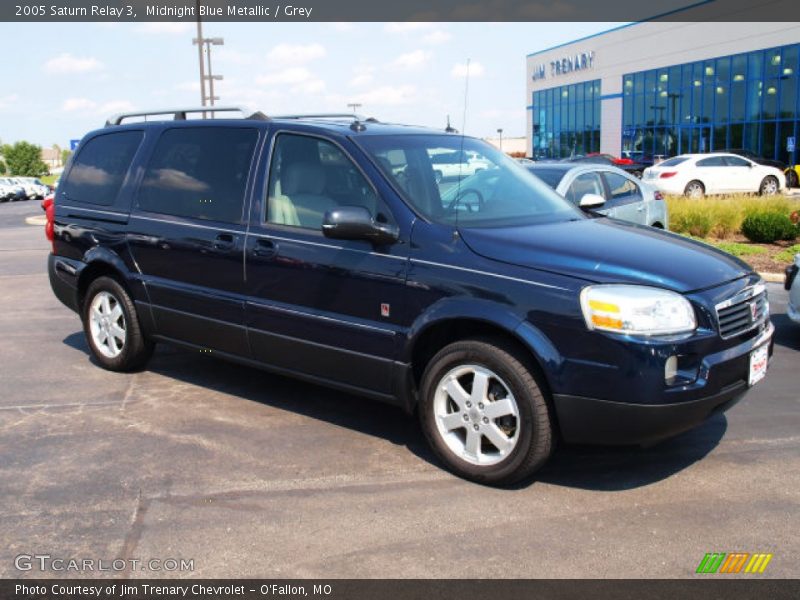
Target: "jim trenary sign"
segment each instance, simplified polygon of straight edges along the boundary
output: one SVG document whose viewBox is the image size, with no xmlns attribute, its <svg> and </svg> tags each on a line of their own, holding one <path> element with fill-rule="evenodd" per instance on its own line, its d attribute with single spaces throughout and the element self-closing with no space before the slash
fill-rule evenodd
<svg viewBox="0 0 800 600">
<path fill-rule="evenodd" d="M 549 66 L 550 77 L 553 77 L 577 71 L 581 71 L 593 68 L 595 55 L 594 51 L 589 51 L 565 57 L 558 60 L 550 61 Z M 533 67 L 532 77 L 533 81 L 538 81 L 547 77 L 547 62 Z"/>
</svg>

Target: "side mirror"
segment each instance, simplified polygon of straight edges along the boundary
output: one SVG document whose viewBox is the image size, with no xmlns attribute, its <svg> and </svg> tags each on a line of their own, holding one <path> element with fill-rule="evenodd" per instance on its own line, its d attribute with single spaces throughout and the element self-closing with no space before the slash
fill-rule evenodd
<svg viewBox="0 0 800 600">
<path fill-rule="evenodd" d="M 579 207 L 583 209 L 590 209 L 599 207 L 605 204 L 605 198 L 597 194 L 588 193 L 583 195 L 579 202 Z"/>
<path fill-rule="evenodd" d="M 326 212 L 323 220 L 322 229 L 325 236 L 332 239 L 355 240 L 367 240 L 376 245 L 387 245 L 395 243 L 399 238 L 399 231 L 397 226 L 386 223 L 376 223 L 370 213 L 364 206 L 342 206 Z"/>
</svg>

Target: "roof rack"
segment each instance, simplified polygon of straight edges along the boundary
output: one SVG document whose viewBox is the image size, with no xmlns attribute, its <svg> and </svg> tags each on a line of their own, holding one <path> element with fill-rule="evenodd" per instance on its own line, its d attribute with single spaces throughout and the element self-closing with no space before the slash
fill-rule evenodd
<svg viewBox="0 0 800 600">
<path fill-rule="evenodd" d="M 135 117 L 143 117 L 165 115 L 173 115 L 173 120 L 187 120 L 187 114 L 195 113 L 239 112 L 243 115 L 248 115 L 247 111 L 241 107 L 229 106 L 231 107 L 221 107 L 208 106 L 204 107 L 178 108 L 151 111 L 142 111 L 121 113 L 109 117 L 105 124 L 106 127 L 120 125 L 124 119 Z M 243 118 L 257 120 L 269 120 L 269 117 L 260 112 L 255 112 Z"/>
</svg>

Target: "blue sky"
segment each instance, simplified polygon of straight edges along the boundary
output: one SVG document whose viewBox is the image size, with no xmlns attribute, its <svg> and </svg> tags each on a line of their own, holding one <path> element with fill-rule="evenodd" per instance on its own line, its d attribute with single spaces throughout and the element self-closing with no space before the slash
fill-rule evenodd
<svg viewBox="0 0 800 600">
<path fill-rule="evenodd" d="M 496 135 L 497 128 L 504 128 L 504 137 L 525 135 L 525 55 L 610 28 L 620 23 L 303 23 L 205 23 L 204 36 L 225 37 L 224 47 L 215 47 L 212 56 L 214 71 L 225 77 L 215 85 L 220 104 L 243 105 L 269 114 L 346 111 L 348 102 L 361 102 L 363 114 L 387 121 L 443 127 L 449 113 L 453 126 L 462 129 L 465 63 L 468 57 L 471 61 L 466 133 L 482 137 Z M 190 42 L 195 33 L 194 23 L 153 23 L 21 24 L 1 23 L 0 36 L 4 43 L 3 85 L 0 89 L 0 139 L 4 143 L 26 140 L 45 146 L 68 146 L 68 141 L 102 125 L 108 114 L 133 109 L 199 105 L 197 49 Z"/>
</svg>

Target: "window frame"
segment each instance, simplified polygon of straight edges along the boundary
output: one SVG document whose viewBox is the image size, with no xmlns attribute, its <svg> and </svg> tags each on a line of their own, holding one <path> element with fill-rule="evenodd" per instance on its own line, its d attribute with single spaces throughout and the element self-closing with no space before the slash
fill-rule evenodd
<svg viewBox="0 0 800 600">
<path fill-rule="evenodd" d="M 580 207 L 580 199 L 571 200 L 569 195 L 572 195 L 572 187 L 581 177 L 588 176 L 594 177 L 600 189 L 602 197 L 608 202 L 609 198 L 607 197 L 608 193 L 605 183 L 599 171 L 591 170 L 587 170 L 578 173 L 573 177 L 565 191 L 565 199 L 576 207 Z"/>
<path fill-rule="evenodd" d="M 272 173 L 275 149 L 280 135 L 290 135 L 303 136 L 327 142 L 339 149 L 357 169 L 373 191 L 377 199 L 386 209 L 391 223 L 396 224 L 397 220 L 392 212 L 389 204 L 380 193 L 372 180 L 353 156 L 342 144 L 330 137 L 312 132 L 283 128 L 272 131 L 265 169 L 264 183 L 261 196 L 262 200 L 258 217 L 258 227 L 274 227 L 284 231 L 314 233 L 321 237 L 325 237 L 321 230 L 272 222 L 268 220 L 269 189 Z M 372 215 L 373 219 L 377 215 Z"/>
<path fill-rule="evenodd" d="M 644 196 L 641 185 L 628 176 L 612 171 L 604 170 L 600 172 L 601 178 L 606 188 L 607 197 L 606 200 L 609 203 L 617 202 L 622 203 L 626 203 L 629 199 L 637 196 L 642 200 Z M 622 196 L 614 196 L 612 187 L 608 176 L 616 176 L 621 178 L 633 186 L 634 190 L 633 192 Z"/>
</svg>

